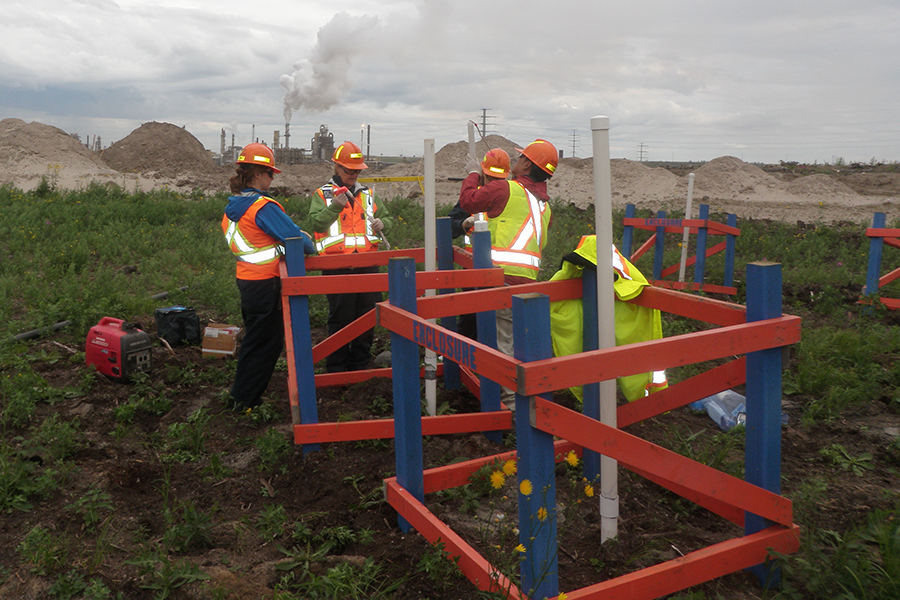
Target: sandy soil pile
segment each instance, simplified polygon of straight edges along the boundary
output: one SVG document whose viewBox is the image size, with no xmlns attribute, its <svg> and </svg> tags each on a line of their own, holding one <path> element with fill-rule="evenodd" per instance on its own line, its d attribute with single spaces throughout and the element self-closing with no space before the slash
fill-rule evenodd
<svg viewBox="0 0 900 600">
<path fill-rule="evenodd" d="M 164 175 L 185 175 L 218 173 L 220 169 L 214 162 L 210 154 L 199 140 L 183 128 L 168 123 L 150 122 L 142 125 L 126 137 L 116 142 L 101 153 L 102 160 L 113 169 L 123 172 L 158 173 Z"/>
<path fill-rule="evenodd" d="M 167 188 L 188 192 L 198 188 L 211 192 L 225 191 L 234 167 L 217 167 L 200 142 L 185 129 L 168 123 L 148 122 L 97 156 L 60 129 L 34 122 L 28 124 L 18 119 L 0 120 L 0 181 L 25 190 L 32 189 L 45 177 L 65 189 L 80 189 L 92 181 L 115 183 L 129 190 Z M 694 170 L 693 207 L 705 202 L 713 213 L 728 212 L 744 218 L 830 223 L 840 221 L 870 222 L 874 212 L 886 212 L 889 220 L 900 218 L 900 173 L 839 172 L 852 188 L 837 178 L 821 173 L 769 169 L 773 174 L 729 155 L 711 161 Z M 689 176 L 623 159 L 613 159 L 610 164 L 613 208 L 623 208 L 628 203 L 655 211 L 684 211 Z M 548 184 L 549 195 L 585 208 L 594 202 L 593 159 L 565 158 Z M 435 152 L 435 193 L 438 204 L 456 203 L 469 149 L 467 140 L 444 145 Z M 380 179 L 369 184 L 379 196 L 422 198 L 423 188 L 419 182 L 389 182 L 382 179 L 425 175 L 423 160 L 366 171 L 362 176 Z M 329 162 L 284 166 L 282 174 L 275 179 L 274 193 L 284 195 L 308 195 L 330 178 L 332 168 Z M 515 161 L 520 145 L 495 134 L 477 140 L 476 149 L 479 159 L 489 148 L 502 147 Z"/>
</svg>

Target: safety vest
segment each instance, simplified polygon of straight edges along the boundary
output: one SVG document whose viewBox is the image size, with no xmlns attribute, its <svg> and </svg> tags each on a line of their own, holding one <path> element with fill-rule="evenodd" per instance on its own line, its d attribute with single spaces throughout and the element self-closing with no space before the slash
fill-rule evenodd
<svg viewBox="0 0 900 600">
<path fill-rule="evenodd" d="M 626 301 L 637 296 L 649 283 L 642 273 L 623 256 L 613 244 L 611 256 L 613 267 L 617 275 L 614 285 L 615 300 L 614 311 L 616 345 L 620 346 L 662 338 L 661 314 L 659 310 L 633 304 Z M 565 356 L 583 351 L 583 308 L 581 299 L 555 301 L 550 303 L 551 339 L 555 356 Z M 616 378 L 625 398 L 630 401 L 669 387 L 665 372 L 661 370 Z M 596 235 L 582 236 L 575 253 L 593 264 L 597 265 Z M 552 277 L 551 281 L 582 277 L 583 267 L 564 260 L 561 269 Z M 582 387 L 569 388 L 577 398 L 582 399 Z"/>
<path fill-rule="evenodd" d="M 369 189 L 364 188 L 359 191 L 352 205 L 348 202 L 335 221 L 331 224 L 327 233 L 314 232 L 318 253 L 331 254 L 340 254 L 373 251 L 377 250 L 380 239 L 372 229 L 370 218 L 374 218 L 377 207 L 374 196 Z M 316 191 L 327 207 L 332 204 L 334 185 L 327 184 Z"/>
<path fill-rule="evenodd" d="M 551 213 L 548 203 L 539 199 L 520 184 L 514 181 L 508 181 L 509 189 L 509 198 L 501 214 L 488 222 L 492 245 L 491 257 L 494 264 L 502 267 L 506 275 L 537 279 L 541 263 L 541 251 L 546 245 Z"/>
<path fill-rule="evenodd" d="M 271 198 L 260 195 L 237 222 L 230 220 L 227 215 L 223 215 L 222 228 L 230 248 L 237 258 L 236 274 L 239 279 L 250 280 L 259 280 L 279 277 L 278 262 L 284 251 L 284 247 L 256 224 L 256 216 L 259 210 L 269 202 L 274 203 L 283 211 L 281 204 Z"/>
</svg>

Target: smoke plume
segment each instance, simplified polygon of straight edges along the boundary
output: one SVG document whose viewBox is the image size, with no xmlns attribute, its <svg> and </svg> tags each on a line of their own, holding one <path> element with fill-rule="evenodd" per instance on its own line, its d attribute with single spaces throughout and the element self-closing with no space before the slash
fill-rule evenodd
<svg viewBox="0 0 900 600">
<path fill-rule="evenodd" d="M 379 17 L 366 15 L 353 16 L 341 11 L 317 32 L 317 43 L 312 49 L 309 57 L 293 64 L 294 74 L 281 76 L 280 83 L 285 89 L 284 100 L 284 114 L 286 122 L 290 122 L 293 111 L 303 108 L 318 112 L 326 110 L 338 103 L 345 92 L 351 87 L 350 74 L 352 58 L 370 49 L 379 27 Z"/>
</svg>

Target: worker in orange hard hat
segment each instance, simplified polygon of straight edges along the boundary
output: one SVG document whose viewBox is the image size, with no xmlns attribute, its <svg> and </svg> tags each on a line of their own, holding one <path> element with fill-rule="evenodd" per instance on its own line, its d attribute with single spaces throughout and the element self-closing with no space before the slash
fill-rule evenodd
<svg viewBox="0 0 900 600">
<path fill-rule="evenodd" d="M 487 215 L 492 247 L 491 256 L 495 266 L 503 267 L 506 285 L 524 284 L 536 280 L 541 268 L 541 253 L 547 242 L 551 216 L 546 182 L 554 175 L 559 161 L 557 148 L 547 140 L 537 139 L 523 148 L 516 148 L 521 154 L 510 170 L 511 180 L 499 179 L 482 183 L 482 170 L 471 168 L 461 187 L 459 202 L 461 209 L 471 214 L 483 212 Z M 513 356 L 512 335 L 512 309 L 496 310 L 498 350 Z M 515 409 L 513 391 L 504 387 L 501 396 L 504 404 L 511 410 Z"/>
<path fill-rule="evenodd" d="M 231 391 L 233 408 L 241 410 L 252 409 L 262 403 L 262 395 L 266 389 L 284 345 L 284 326 L 279 265 L 287 238 L 303 237 L 305 254 L 316 253 L 312 239 L 295 224 L 285 212 L 281 204 L 269 196 L 268 192 L 276 174 L 281 172 L 275 165 L 275 158 L 271 149 L 261 143 L 252 143 L 243 148 L 236 162 L 236 174 L 229 179 L 231 192 L 221 224 L 227 243 L 237 259 L 236 276 L 241 298 L 241 308 L 245 332 L 240 346 L 234 382 Z"/>
<path fill-rule="evenodd" d="M 362 151 L 355 143 L 345 141 L 336 148 L 332 157 L 334 171 L 330 181 L 317 190 L 310 205 L 310 217 L 318 251 L 324 254 L 349 254 L 377 251 L 393 224 L 381 200 L 368 188 L 357 181 L 362 170 L 367 168 Z M 329 336 L 374 308 L 383 298 L 381 292 L 360 292 L 327 295 L 329 306 L 328 331 Z M 368 365 L 375 331 L 370 330 L 326 357 L 326 371 L 333 372 L 365 369 Z M 380 272 L 378 267 L 358 267 L 323 271 L 322 275 L 339 275 Z"/>
</svg>

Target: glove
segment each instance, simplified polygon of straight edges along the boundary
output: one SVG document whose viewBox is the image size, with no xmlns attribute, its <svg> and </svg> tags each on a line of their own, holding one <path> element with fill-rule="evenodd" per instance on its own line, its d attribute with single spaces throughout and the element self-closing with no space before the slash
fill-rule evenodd
<svg viewBox="0 0 900 600">
<path fill-rule="evenodd" d="M 462 226 L 463 231 L 467 233 L 471 230 L 474 225 L 476 219 L 475 215 L 471 215 L 463 221 Z"/>
<path fill-rule="evenodd" d="M 347 187 L 343 186 L 333 190 L 333 200 L 339 205 L 343 208 L 347 206 L 348 200 L 349 191 Z"/>
<path fill-rule="evenodd" d="M 482 173 L 481 164 L 469 155 L 466 162 L 466 169 L 467 173 Z"/>
<path fill-rule="evenodd" d="M 384 230 L 384 224 L 380 218 L 374 218 L 371 223 L 373 232 L 379 233 Z"/>
</svg>

